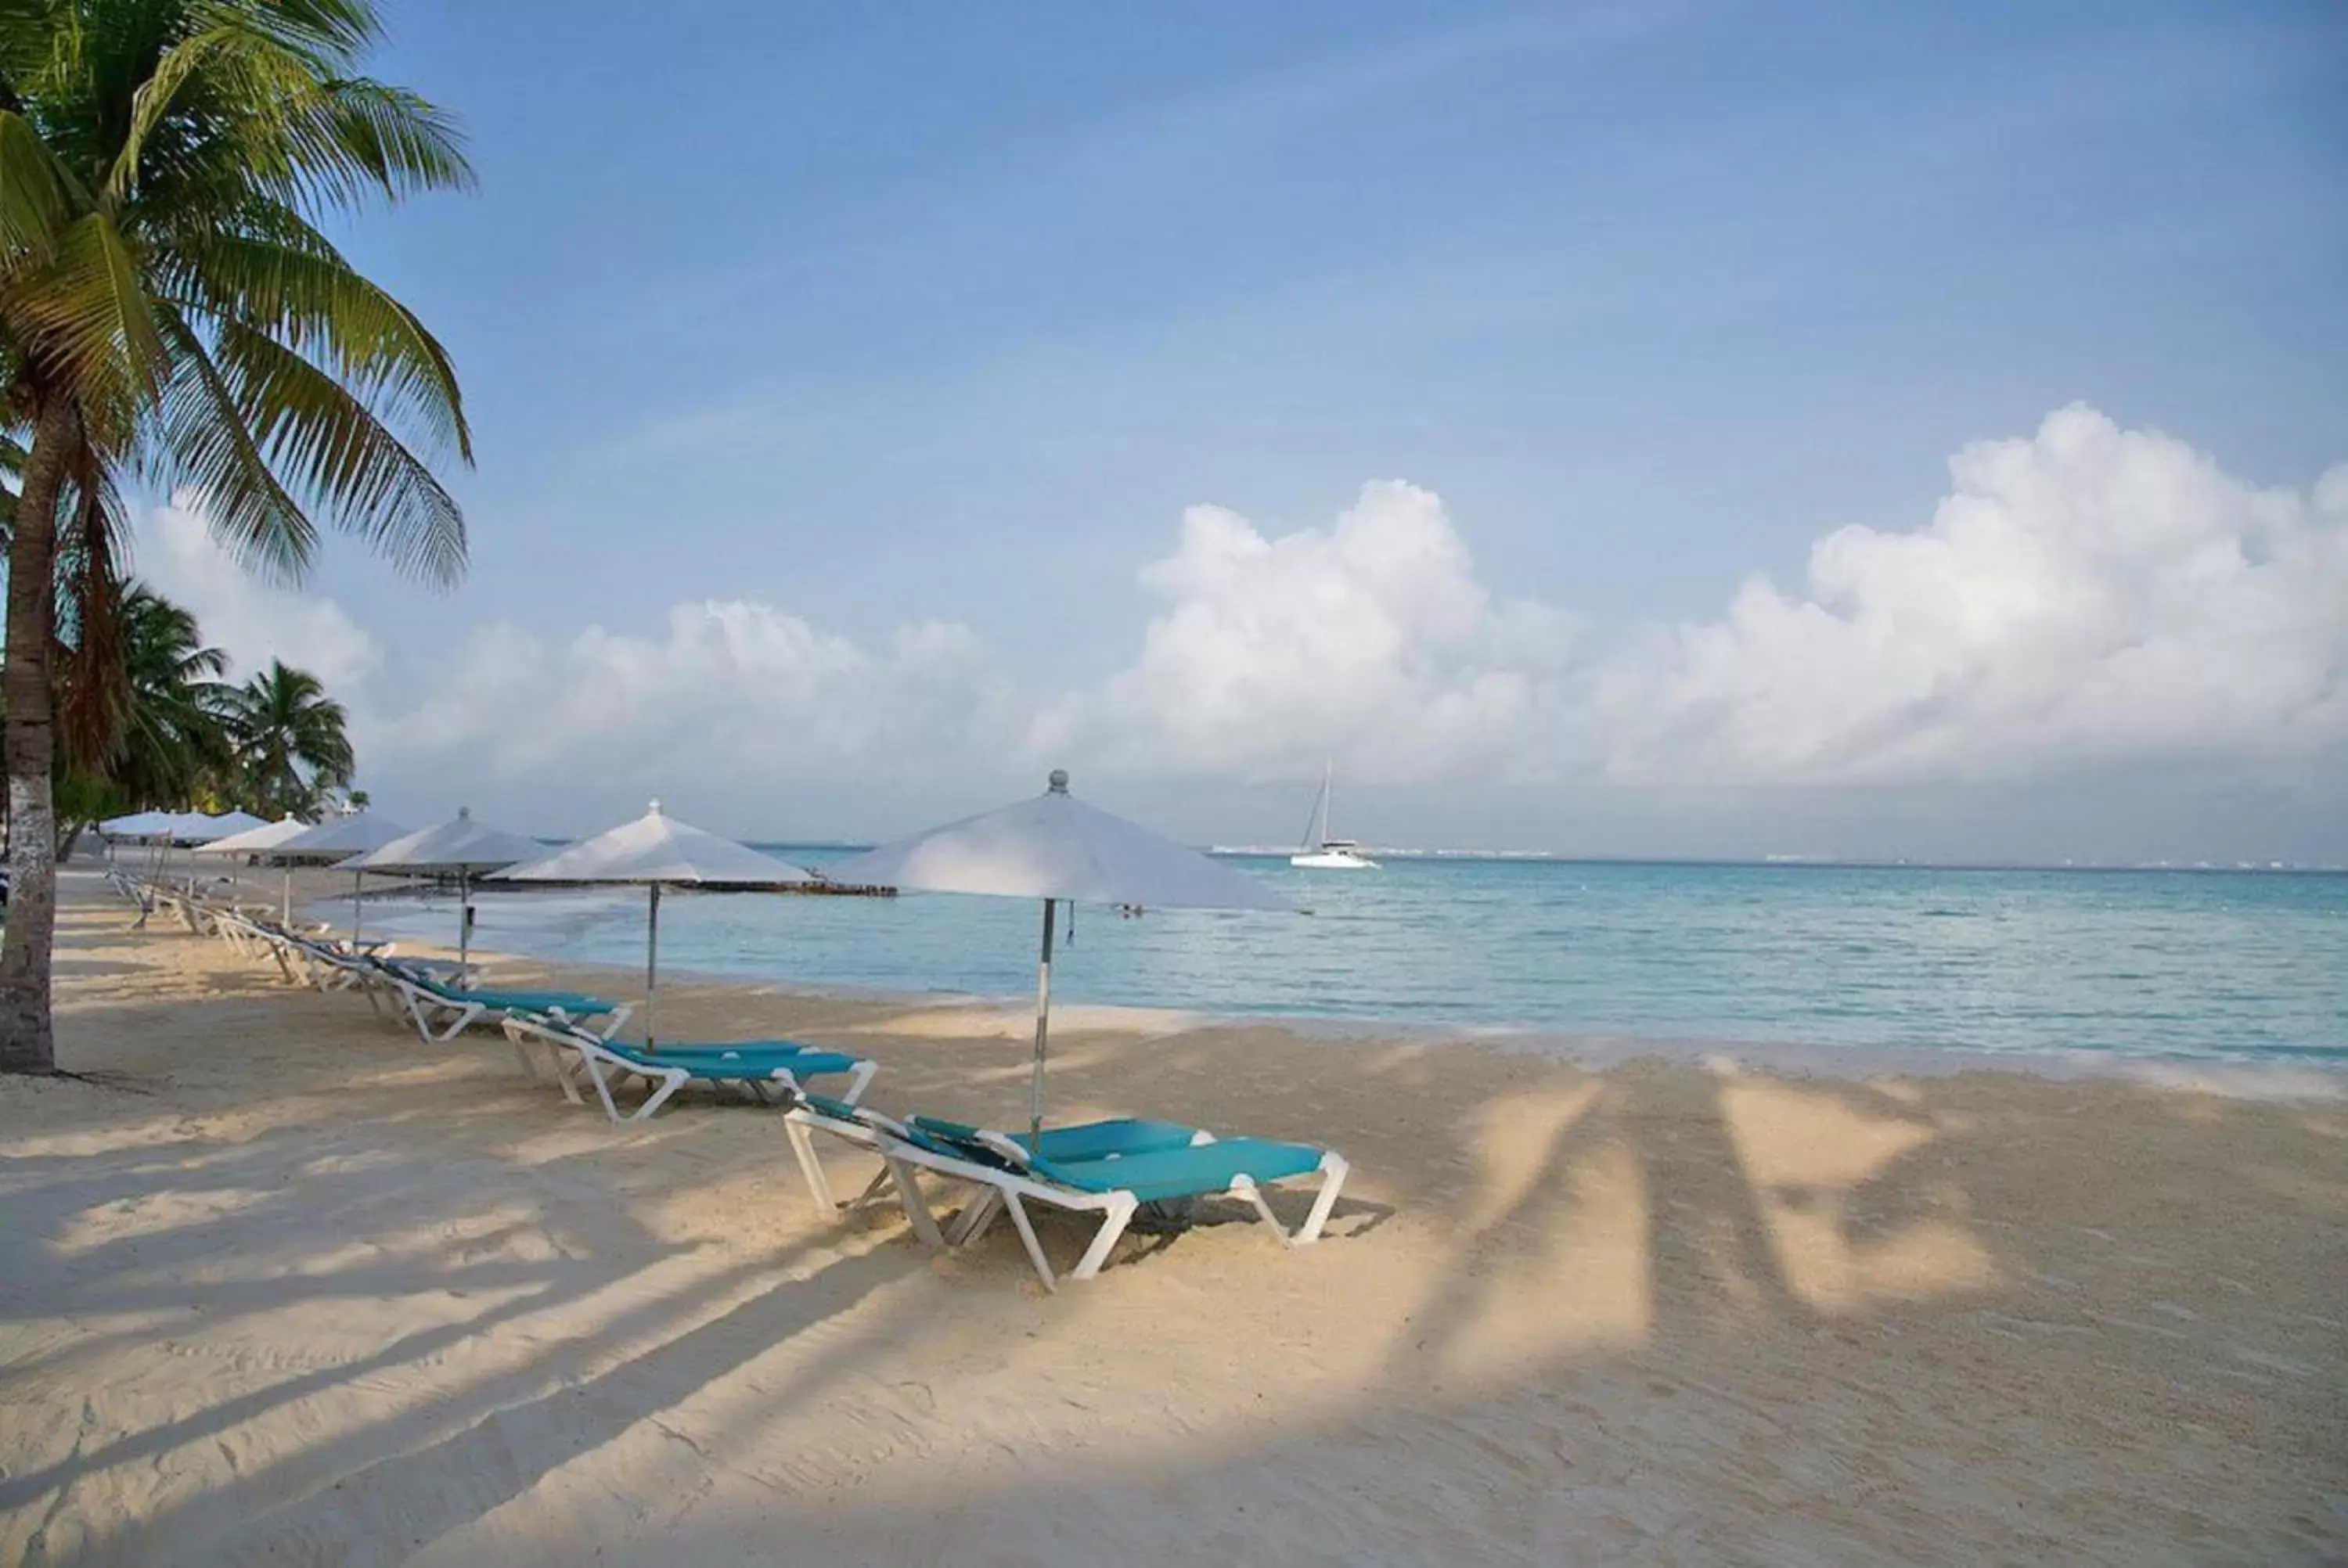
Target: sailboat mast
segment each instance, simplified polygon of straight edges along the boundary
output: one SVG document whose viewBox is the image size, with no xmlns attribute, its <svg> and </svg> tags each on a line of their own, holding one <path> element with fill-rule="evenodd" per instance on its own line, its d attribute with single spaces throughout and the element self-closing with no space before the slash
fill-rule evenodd
<svg viewBox="0 0 2348 1568">
<path fill-rule="evenodd" d="M 1331 781 L 1331 768 L 1324 765 L 1324 778 L 1323 789 L 1316 797 L 1303 841 L 1303 846 L 1306 851 L 1317 850 L 1325 841 L 1327 831 L 1327 815 Z"/>
</svg>

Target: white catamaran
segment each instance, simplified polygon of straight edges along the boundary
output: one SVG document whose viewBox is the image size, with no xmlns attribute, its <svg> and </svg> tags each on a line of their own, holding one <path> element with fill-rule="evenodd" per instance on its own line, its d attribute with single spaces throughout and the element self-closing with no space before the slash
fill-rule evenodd
<svg viewBox="0 0 2348 1568">
<path fill-rule="evenodd" d="M 1324 777 L 1300 851 L 1290 857 L 1292 867 L 1313 869 L 1376 869 L 1379 863 L 1361 853 L 1355 841 L 1329 836 L 1328 829 L 1334 765 L 1324 768 Z"/>
</svg>

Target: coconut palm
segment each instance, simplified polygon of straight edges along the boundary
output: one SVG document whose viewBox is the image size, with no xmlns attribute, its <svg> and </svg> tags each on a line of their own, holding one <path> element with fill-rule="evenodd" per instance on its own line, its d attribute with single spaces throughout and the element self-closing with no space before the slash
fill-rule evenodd
<svg viewBox="0 0 2348 1568">
<path fill-rule="evenodd" d="M 225 654 L 203 644 L 192 613 L 136 584 L 124 592 L 112 615 L 118 645 L 106 662 L 84 661 L 74 650 L 65 661 L 58 706 L 62 714 L 88 712 L 94 717 L 61 726 L 66 743 L 65 797 L 82 803 L 87 815 L 73 822 L 67 842 L 95 816 L 154 807 L 182 808 L 232 777 L 235 762 L 229 724 L 231 689 L 218 679 L 228 667 Z"/>
<path fill-rule="evenodd" d="M 452 128 L 429 103 L 360 74 L 381 29 L 373 0 L 6 0 L 0 4 L 0 422 L 26 438 L 9 544 L 5 741 L 15 894 L 0 950 L 0 1070 L 52 1071 L 47 987 L 54 913 L 51 659 L 58 549 L 77 530 L 77 548 L 109 549 L 108 479 L 117 470 L 198 493 L 217 537 L 246 565 L 284 580 L 305 569 L 322 523 L 355 533 L 401 568 L 442 584 L 461 575 L 466 543 L 460 510 L 430 471 L 433 456 L 470 456 L 458 388 L 446 353 L 411 312 L 355 271 L 318 228 L 335 213 L 470 179 Z"/>
<path fill-rule="evenodd" d="M 234 751 L 242 795 L 249 808 L 263 815 L 314 815 L 325 791 L 348 785 L 355 758 L 346 733 L 346 711 L 328 695 L 317 677 L 277 661 L 227 695 L 227 729 Z"/>
</svg>

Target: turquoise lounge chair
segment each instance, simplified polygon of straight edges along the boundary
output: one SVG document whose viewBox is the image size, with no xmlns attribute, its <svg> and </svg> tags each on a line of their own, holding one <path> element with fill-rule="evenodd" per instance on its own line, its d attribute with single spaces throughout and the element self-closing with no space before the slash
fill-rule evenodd
<svg viewBox="0 0 2348 1568">
<path fill-rule="evenodd" d="M 789 1096 L 802 1091 L 808 1079 L 845 1074 L 850 1081 L 839 1103 L 853 1108 L 878 1070 L 872 1061 L 786 1041 L 665 1046 L 651 1049 L 613 1040 L 556 1017 L 508 1013 L 502 1026 L 528 1072 L 539 1075 L 526 1050 L 531 1042 L 544 1046 L 556 1057 L 554 1077 L 569 1100 L 583 1104 L 578 1082 L 584 1076 L 613 1122 L 644 1120 L 651 1116 L 688 1082 L 738 1083 L 764 1103 L 772 1087 Z M 632 1113 L 623 1116 L 612 1091 L 633 1078 L 653 1083 L 653 1091 Z M 566 1071 L 560 1059 L 567 1052 L 573 1065 Z"/>
<path fill-rule="evenodd" d="M 1101 1215 L 1100 1225 L 1069 1277 L 1094 1278 L 1142 1203 L 1210 1195 L 1239 1196 L 1286 1245 L 1308 1245 L 1320 1237 L 1350 1167 L 1341 1155 L 1307 1145 L 1250 1138 L 1221 1139 L 1172 1123 L 1121 1121 L 1046 1132 L 1036 1141 L 923 1117 L 900 1122 L 873 1111 L 802 1093 L 787 1119 L 811 1188 L 829 1195 L 805 1137 L 814 1126 L 837 1132 L 878 1153 L 919 1238 L 933 1247 L 964 1246 L 981 1238 L 997 1213 L 1009 1213 L 1033 1266 L 1048 1290 L 1058 1283 L 1024 1205 L 1029 1201 Z M 940 1230 L 915 1178 L 923 1170 L 978 1190 L 950 1234 Z M 1291 1234 L 1272 1213 L 1261 1187 L 1318 1173 L 1321 1184 L 1305 1221 Z"/>
<path fill-rule="evenodd" d="M 617 1032 L 633 1010 L 632 1003 L 617 1003 L 582 992 L 459 988 L 432 975 L 378 959 L 375 964 L 379 984 L 389 990 L 427 1042 L 446 1042 L 474 1024 L 500 1022 L 507 1015 L 520 1014 L 559 1018 L 579 1028 L 588 1028 L 588 1020 L 602 1019 L 601 1027 L 592 1031 L 605 1039 Z"/>
<path fill-rule="evenodd" d="M 1035 1149 L 1054 1159 L 1077 1161 L 1179 1147 L 1211 1139 L 1211 1134 L 1175 1122 L 1124 1118 L 1044 1130 L 1037 1146 L 1025 1133 L 1017 1136 L 1018 1150 L 1007 1154 L 992 1148 L 990 1141 L 1004 1135 L 941 1118 L 917 1115 L 899 1125 L 874 1112 L 868 1116 L 894 1127 L 897 1134 L 945 1155 L 958 1154 L 1007 1169 L 1019 1170 Z M 821 1130 L 878 1154 L 880 1132 L 859 1115 L 858 1106 L 802 1091 L 798 1103 L 787 1116 L 787 1130 L 810 1197 L 819 1212 L 829 1214 L 840 1209 L 809 1134 Z M 859 1209 L 891 1183 L 886 1165 L 847 1208 Z"/>
</svg>

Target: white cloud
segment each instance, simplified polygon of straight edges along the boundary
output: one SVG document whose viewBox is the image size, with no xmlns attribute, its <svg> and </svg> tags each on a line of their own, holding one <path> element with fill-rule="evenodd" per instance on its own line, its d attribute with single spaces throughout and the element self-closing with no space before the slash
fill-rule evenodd
<svg viewBox="0 0 2348 1568">
<path fill-rule="evenodd" d="M 873 646 L 751 600 L 682 603 L 651 635 L 592 626 L 561 640 L 493 620 L 431 665 L 428 698 L 404 702 L 387 688 L 381 646 L 335 603 L 253 584 L 211 546 L 199 519 L 173 508 L 157 514 L 140 566 L 246 666 L 274 654 L 319 671 L 355 708 L 369 778 L 429 781 L 436 796 L 490 780 L 593 792 L 613 809 L 650 793 L 699 790 L 748 818 L 776 787 L 967 802 L 1021 787 L 1046 762 L 1114 778 L 1241 782 L 1302 777 L 1334 754 L 1354 784 L 1596 783 L 1668 785 L 2024 783 L 2087 767 L 2189 762 L 2250 777 L 2348 752 L 2348 466 L 2303 495 L 2248 486 L 2183 444 L 2075 406 L 2051 415 L 2032 438 L 1977 444 L 1952 459 L 1952 491 L 1914 531 L 1847 527 L 1817 541 L 1801 593 L 1750 580 L 1716 620 L 1646 630 L 1593 650 L 1563 610 L 1494 594 L 1435 494 L 1400 482 L 1372 483 L 1331 526 L 1272 536 L 1220 507 L 1186 512 L 1174 550 L 1139 574 L 1159 603 L 1130 665 L 1069 692 L 1023 692 L 966 626 L 916 621 Z"/>
<path fill-rule="evenodd" d="M 859 777 L 878 782 L 979 753 L 990 733 L 1020 722 L 1008 691 L 976 637 L 962 626 L 931 621 L 900 628 L 885 649 L 870 650 L 767 605 L 744 600 L 709 600 L 673 607 L 663 636 L 633 636 L 591 625 L 566 642 L 551 642 L 503 621 L 480 628 L 448 665 L 448 677 L 429 699 L 384 727 L 382 747 L 403 759 L 428 757 L 507 777 L 588 773 L 639 794 L 672 787 L 682 775 L 746 797 L 770 784 Z"/>
<path fill-rule="evenodd" d="M 132 564 L 136 574 L 160 592 L 194 612 L 208 643 L 221 649 L 233 661 L 232 676 L 242 681 L 276 659 L 317 675 L 332 692 L 345 695 L 360 688 L 382 666 L 384 651 L 376 639 L 331 600 L 269 585 L 247 574 L 212 540 L 206 520 L 195 511 L 176 503 L 149 513 Z"/>
<path fill-rule="evenodd" d="M 1594 701 L 1615 776 L 1688 782 L 1903 782 L 2020 778 L 2090 764 L 2301 757 L 2337 750 L 2348 734 L 2348 467 L 2333 469 L 2309 497 L 2247 486 L 2181 442 L 2155 433 L 2122 430 L 2095 410 L 2077 405 L 2049 415 L 2033 438 L 1973 444 L 1951 460 L 1953 487 L 1925 528 L 1904 533 L 1846 527 L 1813 546 L 1806 597 L 1756 579 L 1737 591 L 1724 620 L 1658 632 L 1601 671 Z"/>
<path fill-rule="evenodd" d="M 1100 750 L 1122 766 L 1190 774 L 1278 776 L 1336 754 L 1368 776 L 1409 781 L 1504 763 L 1529 744 L 1551 752 L 1565 715 L 1571 629 L 1566 615 L 1538 604 L 1495 599 L 1477 577 L 1467 548 L 1436 494 L 1402 482 L 1372 482 L 1329 529 L 1307 528 L 1269 539 L 1243 517 L 1214 506 L 1188 510 L 1175 553 L 1145 568 L 1140 580 L 1167 605 L 1147 628 L 1138 661 L 1094 690 L 1064 700 L 1046 717 L 1044 733 L 1061 749 Z"/>
</svg>

